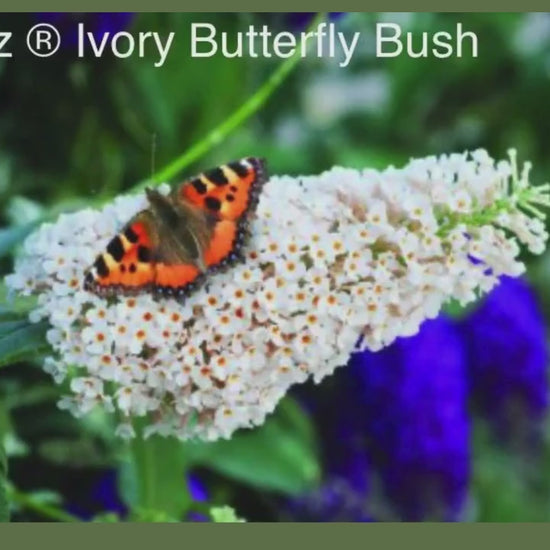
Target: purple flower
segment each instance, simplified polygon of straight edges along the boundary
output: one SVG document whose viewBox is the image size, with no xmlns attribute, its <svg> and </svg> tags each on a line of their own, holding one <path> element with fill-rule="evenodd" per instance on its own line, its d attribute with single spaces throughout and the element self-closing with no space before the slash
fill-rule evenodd
<svg viewBox="0 0 550 550">
<path fill-rule="evenodd" d="M 85 490 L 84 495 L 71 498 L 65 507 L 66 511 L 84 521 L 91 521 L 99 514 L 115 514 L 122 518 L 126 517 L 128 510 L 118 493 L 117 474 L 115 470 L 109 469 L 100 473 L 91 487 Z"/>
<path fill-rule="evenodd" d="M 115 513 L 121 517 L 125 517 L 128 511 L 127 507 L 122 501 L 118 494 L 117 487 L 117 472 L 113 470 L 109 470 L 104 474 L 103 474 L 97 483 L 92 489 L 91 496 L 91 501 L 99 505 L 99 509 L 104 513 L 106 512 Z"/>
<path fill-rule="evenodd" d="M 311 522 L 336 522 L 340 521 L 367 522 L 372 520 L 367 511 L 367 503 L 362 494 L 357 492 L 349 482 L 342 478 L 335 477 L 328 480 L 319 488 L 304 494 L 291 500 L 286 510 L 294 521 Z"/>
<path fill-rule="evenodd" d="M 467 388 L 464 359 L 460 340 L 451 322 L 442 317 L 436 320 L 425 322 L 416 337 L 400 338 L 390 346 L 377 353 L 365 352 L 354 354 L 350 362 L 351 374 L 356 379 L 358 396 L 355 416 L 362 419 L 372 467 L 380 474 L 383 490 L 390 505 L 402 519 L 412 521 L 426 519 L 457 520 L 466 499 L 470 472 L 469 423 L 467 411 Z"/>
<path fill-rule="evenodd" d="M 78 23 L 84 23 L 86 32 L 93 33 L 95 40 L 99 43 L 106 33 L 113 34 L 128 28 L 134 16 L 132 13 L 39 13 L 34 16 L 40 23 L 48 23 L 54 25 L 61 35 L 62 39 L 62 44 L 69 46 L 76 45 L 78 41 Z"/>
<path fill-rule="evenodd" d="M 290 519 L 297 521 L 326 522 L 341 521 L 351 521 L 356 522 L 373 521 L 369 508 L 370 466 L 360 419 L 356 414 L 356 406 L 350 406 L 353 396 L 348 387 L 349 379 L 346 375 L 346 371 L 343 369 L 321 386 L 298 386 L 293 389 L 293 393 L 310 416 L 318 429 L 320 452 L 322 459 L 324 474 L 322 484 L 316 488 L 289 500 L 285 503 L 284 508 Z"/>
<path fill-rule="evenodd" d="M 207 502 L 208 498 L 208 493 L 206 488 L 204 484 L 197 475 L 189 472 L 186 476 L 187 480 L 187 484 L 190 495 L 193 501 L 198 502 Z"/>
<path fill-rule="evenodd" d="M 298 31 L 306 29 L 313 20 L 317 13 L 315 12 L 293 12 L 284 14 L 285 22 L 290 28 Z M 332 12 L 328 14 L 329 20 L 335 21 L 344 13 L 338 12 Z"/>
<path fill-rule="evenodd" d="M 279 28 L 286 29 L 292 32 L 297 32 L 304 31 L 311 23 L 317 14 L 316 12 L 290 12 L 286 13 L 259 13 L 258 16 L 261 21 L 264 21 L 275 28 Z M 330 12 L 327 17 L 330 23 L 337 20 L 345 13 L 341 12 Z"/>
<path fill-rule="evenodd" d="M 208 493 L 205 486 L 198 476 L 192 473 L 188 473 L 186 477 L 187 481 L 188 490 L 190 494 L 192 501 L 202 503 L 208 502 Z M 209 522 L 210 518 L 204 513 L 196 511 L 189 511 L 186 516 L 186 521 L 197 522 Z"/>
<path fill-rule="evenodd" d="M 488 418 L 500 437 L 506 440 L 520 436 L 530 437 L 539 425 L 548 407 L 548 385 L 546 373 L 548 358 L 544 321 L 534 294 L 525 281 L 502 276 L 501 282 L 487 297 L 479 308 L 461 322 L 461 329 L 468 355 L 469 376 L 472 395 L 479 410 Z"/>
</svg>

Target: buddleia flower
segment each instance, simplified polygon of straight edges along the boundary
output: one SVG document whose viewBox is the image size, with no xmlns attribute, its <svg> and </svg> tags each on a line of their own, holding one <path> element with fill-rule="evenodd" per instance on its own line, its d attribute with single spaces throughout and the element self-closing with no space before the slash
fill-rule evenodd
<svg viewBox="0 0 550 550">
<path fill-rule="evenodd" d="M 526 442 L 535 434 L 548 408 L 549 403 L 547 370 L 549 357 L 543 316 L 534 292 L 524 280 L 502 277 L 500 284 L 482 301 L 479 307 L 461 321 L 460 326 L 468 356 L 469 376 L 472 394 L 477 407 L 490 422 L 500 438 L 507 440 L 517 437 Z"/>
<path fill-rule="evenodd" d="M 467 408 L 467 382 L 465 358 L 458 332 L 452 323 L 443 317 L 425 322 L 414 337 L 400 338 L 383 350 L 375 353 L 367 351 L 354 354 L 350 362 L 350 377 L 356 382 L 355 412 L 362 420 L 362 432 L 373 469 L 380 477 L 383 492 L 395 517 L 408 521 L 429 520 L 455 520 L 460 518 L 466 502 L 470 470 L 470 452 L 469 441 L 470 423 Z"/>
<path fill-rule="evenodd" d="M 288 517 L 291 521 L 309 522 L 369 522 L 373 520 L 369 513 L 368 502 L 362 493 L 358 492 L 348 480 L 342 477 L 328 478 L 320 487 L 311 490 L 290 500 L 285 507 L 283 520 Z"/>
<path fill-rule="evenodd" d="M 148 205 L 144 193 L 119 197 L 103 208 L 62 215 L 55 223 L 45 224 L 26 240 L 13 274 L 5 279 L 11 292 L 38 295 L 37 308 L 30 314 L 33 321 L 47 320 L 51 327 L 46 336 L 53 351 L 43 365 L 58 383 L 68 379 L 70 393 L 61 399 L 60 407 L 82 416 L 96 407 L 117 411 L 122 420 L 117 433 L 128 438 L 134 435 L 133 419 L 137 416 L 147 417 L 145 436 L 154 433 L 209 440 L 229 437 L 237 428 L 259 426 L 292 385 L 312 378 L 316 383 L 347 362 L 351 352 L 358 349 L 380 350 L 391 344 L 397 337 L 415 335 L 424 319 L 436 317 L 445 301 L 454 298 L 465 304 L 496 285 L 500 275 L 518 276 L 526 269 L 518 257 L 522 243 L 535 253 L 543 252 L 547 237 L 539 206 L 548 204 L 548 185 L 533 187 L 529 182 L 529 164 L 519 174 L 514 155 L 498 163 L 483 151 L 411 160 L 404 168 L 355 170 L 337 166 L 317 176 L 273 176 L 264 186 L 254 220 L 250 220 L 250 238 L 244 250 L 245 261 L 220 274 L 209 276 L 208 283 L 181 302 L 173 298 L 156 299 L 148 292 L 135 297 L 100 298 L 81 287 L 85 270 L 131 217 Z M 168 185 L 158 189 L 167 194 Z"/>
</svg>

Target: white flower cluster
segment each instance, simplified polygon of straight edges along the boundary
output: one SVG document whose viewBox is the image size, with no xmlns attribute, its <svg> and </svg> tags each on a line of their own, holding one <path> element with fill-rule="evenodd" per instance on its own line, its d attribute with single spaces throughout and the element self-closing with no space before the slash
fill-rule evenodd
<svg viewBox="0 0 550 550">
<path fill-rule="evenodd" d="M 263 190 L 246 249 L 247 261 L 209 279 L 208 284 L 181 303 L 171 299 L 154 300 L 150 294 L 106 300 L 82 290 L 84 271 L 129 218 L 147 204 L 143 195 L 120 197 L 102 210 L 87 210 L 61 216 L 55 224 L 46 224 L 27 239 L 13 275 L 6 277 L 9 288 L 22 294 L 38 293 L 38 306 L 31 316 L 33 322 L 45 318 L 52 324 L 47 336 L 55 353 L 45 361 L 45 368 L 59 383 L 69 376 L 71 392 L 59 405 L 80 416 L 98 405 L 110 410 L 117 408 L 125 419 L 118 429 L 121 436 L 133 436 L 132 417 L 148 415 L 146 434 L 157 433 L 210 440 L 229 436 L 238 428 L 260 425 L 291 386 L 312 376 L 317 382 L 347 362 L 351 351 L 358 348 L 381 349 L 397 337 L 414 334 L 425 319 L 435 317 L 445 301 L 454 298 L 465 304 L 493 287 L 501 274 L 519 275 L 525 267 L 518 259 L 521 242 L 536 254 L 543 251 L 547 237 L 537 205 L 548 205 L 548 186 L 532 187 L 528 183 L 529 165 L 518 175 L 514 155 L 496 164 L 484 150 L 471 153 L 412 160 L 405 168 L 361 171 L 336 167 L 316 177 L 272 177 Z"/>
</svg>

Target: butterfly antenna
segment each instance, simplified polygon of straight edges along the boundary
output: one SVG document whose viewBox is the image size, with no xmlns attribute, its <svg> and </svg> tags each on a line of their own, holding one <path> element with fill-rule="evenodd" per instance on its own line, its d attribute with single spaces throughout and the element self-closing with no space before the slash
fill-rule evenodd
<svg viewBox="0 0 550 550">
<path fill-rule="evenodd" d="M 155 171 L 155 160 L 157 144 L 157 137 L 156 133 L 152 133 L 151 144 L 151 180 L 152 182 L 154 177 Z"/>
</svg>

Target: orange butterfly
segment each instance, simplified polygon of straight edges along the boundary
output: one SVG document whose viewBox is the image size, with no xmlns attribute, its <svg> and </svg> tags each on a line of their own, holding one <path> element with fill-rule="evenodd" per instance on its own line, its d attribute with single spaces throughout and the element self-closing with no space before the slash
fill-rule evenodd
<svg viewBox="0 0 550 550">
<path fill-rule="evenodd" d="M 207 275 L 241 260 L 241 250 L 248 236 L 248 222 L 257 205 L 262 187 L 266 180 L 265 160 L 249 157 L 210 170 L 176 187 L 166 196 L 153 189 L 146 189 L 149 206 L 134 216 L 108 244 L 104 253 L 100 254 L 85 274 L 84 288 L 101 296 L 110 296 L 118 294 L 136 294 L 142 291 L 152 291 L 155 296 L 184 297 L 197 288 Z"/>
</svg>

